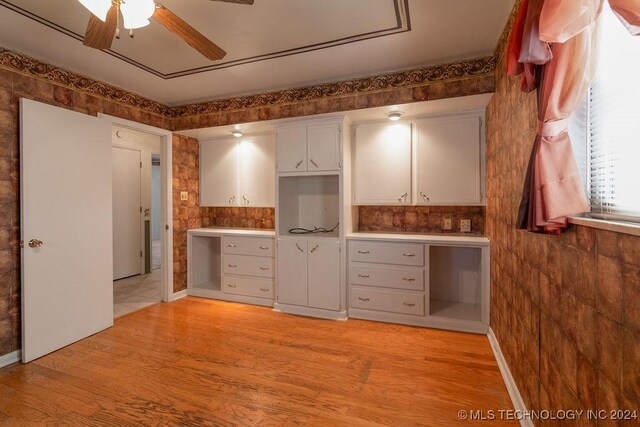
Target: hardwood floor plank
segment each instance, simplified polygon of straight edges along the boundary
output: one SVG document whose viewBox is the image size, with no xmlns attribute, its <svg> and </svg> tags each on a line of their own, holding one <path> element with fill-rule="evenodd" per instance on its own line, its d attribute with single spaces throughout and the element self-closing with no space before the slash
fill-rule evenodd
<svg viewBox="0 0 640 427">
<path fill-rule="evenodd" d="M 160 304 L 116 319 L 114 327 L 25 365 L 15 365 L 0 370 L 0 425 L 124 426 L 129 425 L 174 426 L 196 425 L 207 426 L 328 426 L 335 425 L 366 426 L 457 425 L 459 409 L 513 409 L 487 339 L 483 336 L 356 320 L 341 322 L 308 318 L 279 313 L 267 308 L 188 297 L 170 304 Z M 491 426 L 518 425 L 497 420 Z"/>
</svg>

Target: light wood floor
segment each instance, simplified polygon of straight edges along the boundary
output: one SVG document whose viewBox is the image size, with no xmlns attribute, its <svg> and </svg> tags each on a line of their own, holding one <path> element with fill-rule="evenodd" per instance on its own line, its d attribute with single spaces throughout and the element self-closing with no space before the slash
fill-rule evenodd
<svg viewBox="0 0 640 427">
<path fill-rule="evenodd" d="M 458 410 L 512 409 L 506 389 L 485 336 L 442 331 L 355 320 L 345 322 L 329 321 L 285 315 L 265 308 L 193 298 L 186 298 L 170 304 L 159 304 L 117 319 L 114 327 L 26 365 L 15 365 L 0 369 L 0 425 L 32 425 L 118 426 L 129 425 L 178 426 L 221 425 L 413 426 L 475 425 L 471 422 L 460 422 L 457 417 Z M 477 425 L 504 425 L 497 421 L 483 421 Z"/>
</svg>

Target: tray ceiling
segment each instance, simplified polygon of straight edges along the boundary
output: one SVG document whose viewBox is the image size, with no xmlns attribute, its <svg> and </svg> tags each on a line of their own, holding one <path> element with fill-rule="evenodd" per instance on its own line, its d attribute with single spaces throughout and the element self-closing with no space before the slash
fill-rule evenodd
<svg viewBox="0 0 640 427">
<path fill-rule="evenodd" d="M 0 45 L 16 50 L 170 104 L 217 98 L 332 81 L 492 54 L 514 0 L 305 0 L 255 0 L 254 6 L 247 6 L 202 0 L 161 0 L 163 4 L 228 52 L 221 61 L 209 61 L 153 20 L 151 25 L 135 31 L 133 40 L 124 33 L 108 52 L 94 50 L 81 45 L 89 13 L 77 0 L 0 0 Z"/>
</svg>

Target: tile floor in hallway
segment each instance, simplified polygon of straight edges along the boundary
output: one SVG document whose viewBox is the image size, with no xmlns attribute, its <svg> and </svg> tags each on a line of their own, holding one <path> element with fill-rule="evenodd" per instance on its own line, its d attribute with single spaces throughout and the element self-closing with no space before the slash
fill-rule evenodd
<svg viewBox="0 0 640 427">
<path fill-rule="evenodd" d="M 114 292 L 114 317 L 119 317 L 123 315 L 140 309 L 147 306 L 160 302 L 162 299 L 162 283 L 161 270 L 158 269 L 149 274 L 135 276 L 119 280 L 113 282 Z"/>
</svg>

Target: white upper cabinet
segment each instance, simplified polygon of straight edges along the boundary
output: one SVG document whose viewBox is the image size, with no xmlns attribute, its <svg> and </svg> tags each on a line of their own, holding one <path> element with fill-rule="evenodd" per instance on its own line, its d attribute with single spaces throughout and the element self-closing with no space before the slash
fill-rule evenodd
<svg viewBox="0 0 640 427">
<path fill-rule="evenodd" d="M 355 157 L 354 174 L 354 203 L 363 205 L 370 204 L 411 204 L 411 125 L 406 123 L 365 125 L 357 127 L 355 131 L 354 153 Z"/>
<path fill-rule="evenodd" d="M 304 172 L 336 171 L 340 169 L 340 151 L 341 127 L 339 123 L 321 123 L 305 125 L 287 126 L 279 128 L 277 134 L 277 169 L 279 173 Z"/>
<path fill-rule="evenodd" d="M 473 205 L 482 203 L 482 171 L 481 167 L 482 155 L 481 120 L 480 115 L 462 115 L 419 120 L 416 124 L 416 204 L 435 205 Z"/>
<path fill-rule="evenodd" d="M 264 207 L 271 207 L 275 206 L 275 139 L 273 135 L 244 138 L 240 142 L 237 147 L 239 174 L 238 204 L 241 206 Z"/>
<path fill-rule="evenodd" d="M 200 144 L 200 181 L 199 185 L 201 206 L 226 206 L 235 205 L 237 197 L 237 161 L 236 148 L 237 142 L 234 138 L 221 140 L 203 141 Z"/>
<path fill-rule="evenodd" d="M 241 139 L 235 138 L 205 141 L 200 142 L 200 181 L 199 185 L 201 206 L 236 206 L 269 207 L 275 206 L 275 139 L 273 135 L 245 137 Z"/>
<path fill-rule="evenodd" d="M 307 171 L 307 126 L 283 128 L 277 132 L 277 163 L 279 172 L 302 172 Z"/>
<path fill-rule="evenodd" d="M 338 170 L 339 166 L 340 150 L 339 151 L 340 141 L 340 130 L 338 125 L 334 124 L 326 124 L 322 125 L 312 125 L 308 127 L 307 134 L 307 150 L 308 154 L 307 171 L 323 171 Z"/>
</svg>

